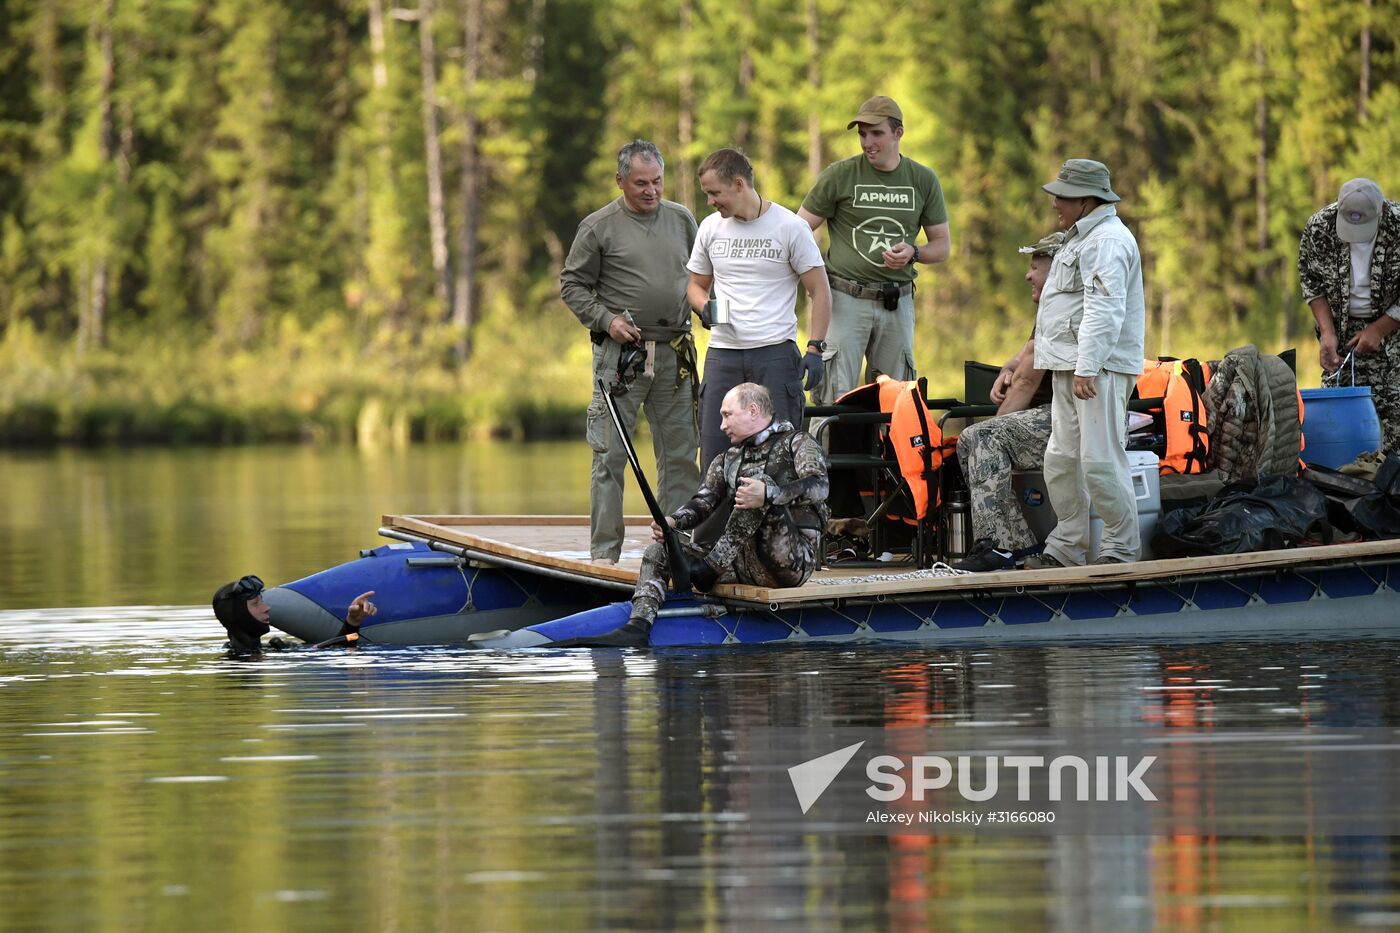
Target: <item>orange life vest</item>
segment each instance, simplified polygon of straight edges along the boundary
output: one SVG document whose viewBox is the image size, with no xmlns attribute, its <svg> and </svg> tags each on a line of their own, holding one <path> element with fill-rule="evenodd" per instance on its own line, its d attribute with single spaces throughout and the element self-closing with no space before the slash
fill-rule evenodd
<svg viewBox="0 0 1400 933">
<path fill-rule="evenodd" d="M 1203 396 L 1210 374 L 1209 365 L 1193 359 L 1181 360 L 1164 359 L 1144 362 L 1144 372 L 1137 378 L 1138 398 L 1164 398 L 1161 413 L 1165 424 L 1166 448 L 1158 469 L 1164 474 L 1194 474 L 1206 472 L 1210 467 L 1210 458 L 1207 414 Z"/>
<path fill-rule="evenodd" d="M 892 399 L 889 439 L 900 466 L 900 471 L 911 492 L 914 502 L 915 518 L 924 518 L 928 513 L 931 497 L 935 508 L 939 501 L 939 485 L 937 472 L 942 466 L 944 456 L 941 430 L 926 406 L 916 382 L 895 383 L 902 388 Z M 882 410 L 885 401 L 882 389 Z"/>
<path fill-rule="evenodd" d="M 837 400 L 838 404 L 855 404 L 873 408 L 871 393 L 877 394 L 879 410 L 890 414 L 891 421 L 883 439 L 899 465 L 900 474 L 908 486 L 913 503 L 914 516 L 896 516 L 890 511 L 891 517 L 902 517 L 907 521 L 925 518 L 931 501 L 935 507 L 939 502 L 938 472 L 944 462 L 945 446 L 940 428 L 924 403 L 916 381 L 900 381 L 881 374 L 874 383 L 855 388 Z"/>
</svg>

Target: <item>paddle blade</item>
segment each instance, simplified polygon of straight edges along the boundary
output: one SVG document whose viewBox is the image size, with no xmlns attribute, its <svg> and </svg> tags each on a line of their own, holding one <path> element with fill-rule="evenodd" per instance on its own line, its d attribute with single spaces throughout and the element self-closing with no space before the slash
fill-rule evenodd
<svg viewBox="0 0 1400 933">
<path fill-rule="evenodd" d="M 687 558 L 676 531 L 667 524 L 663 526 L 666 530 L 665 541 L 672 584 L 677 591 L 683 591 L 691 589 L 691 583 Z"/>
</svg>

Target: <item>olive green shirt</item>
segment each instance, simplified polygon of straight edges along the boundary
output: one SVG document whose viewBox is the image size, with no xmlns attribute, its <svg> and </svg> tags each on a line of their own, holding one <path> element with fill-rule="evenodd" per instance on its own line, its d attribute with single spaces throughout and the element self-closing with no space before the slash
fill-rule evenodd
<svg viewBox="0 0 1400 933">
<path fill-rule="evenodd" d="M 821 174 L 801 205 L 807 211 L 828 220 L 830 241 L 827 263 L 829 273 L 858 282 L 911 282 L 917 273 L 913 262 L 900 269 L 885 268 L 882 253 L 904 241 L 918 246 L 918 235 L 924 227 L 944 224 L 948 218 L 941 186 L 935 172 L 905 156 L 891 172 L 877 171 L 862 154 L 830 164 Z"/>
<path fill-rule="evenodd" d="M 613 317 L 628 310 L 646 339 L 670 339 L 690 330 L 690 311 L 685 298 L 689 274 L 686 268 L 698 226 L 690 211 L 678 203 L 663 200 L 654 212 L 642 214 L 628 210 L 620 197 L 582 220 L 560 276 L 562 299 L 579 320 L 593 331 L 606 332 Z"/>
</svg>

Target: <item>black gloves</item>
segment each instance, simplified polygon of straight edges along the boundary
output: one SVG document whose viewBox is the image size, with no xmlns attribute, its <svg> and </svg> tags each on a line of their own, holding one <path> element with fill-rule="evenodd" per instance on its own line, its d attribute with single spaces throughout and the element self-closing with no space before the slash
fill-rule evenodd
<svg viewBox="0 0 1400 933">
<path fill-rule="evenodd" d="M 824 379 L 825 370 L 823 358 L 820 353 L 810 351 L 803 354 L 802 361 L 802 369 L 804 378 L 803 389 L 810 392 L 820 386 Z"/>
</svg>

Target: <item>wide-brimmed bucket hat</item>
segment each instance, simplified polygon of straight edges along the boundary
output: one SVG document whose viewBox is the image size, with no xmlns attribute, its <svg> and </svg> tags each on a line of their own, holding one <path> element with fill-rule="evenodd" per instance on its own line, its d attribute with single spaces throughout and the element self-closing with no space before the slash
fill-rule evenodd
<svg viewBox="0 0 1400 933">
<path fill-rule="evenodd" d="M 1064 163 L 1056 179 L 1042 186 L 1045 191 L 1053 195 L 1068 198 L 1097 197 L 1107 202 L 1117 202 L 1122 199 L 1111 189 L 1109 168 L 1103 163 L 1086 159 L 1070 159 Z"/>
</svg>

